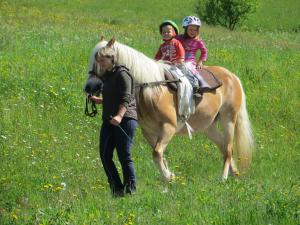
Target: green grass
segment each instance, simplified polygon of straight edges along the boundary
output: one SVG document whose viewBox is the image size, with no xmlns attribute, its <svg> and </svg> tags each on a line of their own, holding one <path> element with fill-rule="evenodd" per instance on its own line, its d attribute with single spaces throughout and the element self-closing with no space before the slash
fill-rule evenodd
<svg viewBox="0 0 300 225">
<path fill-rule="evenodd" d="M 193 12 L 193 1 L 102 1 L 20 1 L 0 1 L 0 161 L 0 224 L 300 224 L 300 185 L 299 120 L 300 37 L 294 28 L 299 26 L 298 1 L 290 1 L 284 7 L 280 1 L 263 1 L 258 10 L 243 27 L 233 32 L 217 27 L 204 26 L 201 32 L 209 50 L 209 60 L 206 65 L 221 65 L 236 73 L 242 80 L 246 92 L 248 109 L 254 129 L 256 145 L 252 168 L 242 180 L 229 179 L 226 183 L 220 182 L 222 158 L 216 147 L 199 133 L 191 141 L 186 137 L 175 137 L 168 147 L 166 154 L 171 169 L 177 176 L 176 181 L 168 185 L 168 192 L 164 194 L 159 174 L 152 161 L 151 149 L 138 129 L 133 152 L 138 182 L 138 190 L 136 196 L 119 199 L 111 199 L 103 169 L 98 156 L 98 136 L 101 120 L 99 115 L 93 119 L 84 116 L 84 96 L 81 90 L 85 80 L 89 53 L 102 35 L 108 38 L 114 36 L 121 42 L 140 50 L 150 57 L 154 55 L 161 41 L 157 29 L 158 24 L 167 17 L 179 23 L 183 17 Z M 281 24 L 277 23 L 278 13 L 282 14 Z M 264 15 L 274 19 L 264 20 Z M 64 191 L 62 183 L 67 184 Z M 267 7 L 271 2 L 274 7 Z"/>
<path fill-rule="evenodd" d="M 268 30 L 275 31 L 285 31 L 300 32 L 300 22 L 299 18 L 300 12 L 300 5 L 298 1 L 294 0 L 279 1 L 277 0 L 269 0 L 267 1 L 263 1 L 259 2 L 256 13 L 249 16 L 249 20 L 246 23 L 244 28 L 247 27 L 251 29 L 254 29 L 258 31 Z"/>
</svg>

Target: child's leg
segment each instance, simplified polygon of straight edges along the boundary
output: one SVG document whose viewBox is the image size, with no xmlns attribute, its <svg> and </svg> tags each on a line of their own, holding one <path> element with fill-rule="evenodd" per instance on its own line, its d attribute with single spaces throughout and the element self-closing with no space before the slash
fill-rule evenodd
<svg viewBox="0 0 300 225">
<path fill-rule="evenodd" d="M 209 88 L 210 90 L 211 87 L 203 78 L 199 73 L 197 74 L 195 74 L 195 76 L 199 82 L 200 89 L 205 89 Z"/>
<path fill-rule="evenodd" d="M 192 70 L 187 66 L 185 65 L 182 65 L 178 66 L 178 67 L 187 78 L 191 84 L 193 88 L 199 88 L 199 83 L 197 77 L 193 74 Z"/>
<path fill-rule="evenodd" d="M 200 87 L 200 89 L 210 89 L 211 87 L 203 78 L 199 73 L 200 72 L 196 69 L 196 65 L 191 62 L 186 62 L 185 64 L 188 69 L 193 75 L 197 80 L 198 84 L 198 87 Z"/>
<path fill-rule="evenodd" d="M 178 67 L 187 78 L 191 84 L 193 88 L 193 96 L 196 98 L 202 98 L 202 94 L 200 93 L 200 89 L 199 82 L 197 78 L 192 72 L 186 65 L 182 65 L 178 66 Z"/>
</svg>

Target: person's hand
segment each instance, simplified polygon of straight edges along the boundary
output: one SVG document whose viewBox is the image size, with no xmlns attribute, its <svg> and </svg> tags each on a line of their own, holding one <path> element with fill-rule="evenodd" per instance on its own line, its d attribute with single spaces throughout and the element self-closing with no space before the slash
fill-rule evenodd
<svg viewBox="0 0 300 225">
<path fill-rule="evenodd" d="M 173 65 L 173 63 L 169 61 L 161 60 L 159 61 L 165 64 L 172 65 Z"/>
<path fill-rule="evenodd" d="M 198 70 L 202 69 L 203 68 L 203 64 L 201 60 L 200 62 L 197 63 L 196 68 Z"/>
<path fill-rule="evenodd" d="M 176 60 L 174 64 L 177 66 L 177 65 L 181 66 L 180 65 L 184 64 L 184 59 L 180 59 L 182 58 L 178 59 L 177 62 Z"/>
<path fill-rule="evenodd" d="M 97 104 L 101 104 L 103 101 L 103 99 L 99 97 L 95 96 L 91 96 L 90 95 L 89 100 L 95 102 Z"/>
<path fill-rule="evenodd" d="M 123 117 L 121 115 L 117 115 L 113 117 L 111 117 L 110 123 L 116 126 L 118 126 L 121 122 Z"/>
</svg>

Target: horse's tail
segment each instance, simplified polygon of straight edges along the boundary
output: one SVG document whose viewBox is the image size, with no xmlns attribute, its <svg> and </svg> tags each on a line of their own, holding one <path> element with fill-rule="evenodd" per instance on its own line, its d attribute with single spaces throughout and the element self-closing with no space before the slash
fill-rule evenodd
<svg viewBox="0 0 300 225">
<path fill-rule="evenodd" d="M 254 140 L 251 125 L 247 111 L 246 106 L 246 98 L 241 84 L 242 96 L 242 101 L 241 105 L 240 110 L 238 113 L 237 118 L 235 129 L 235 144 L 238 155 L 238 159 L 239 165 L 241 172 L 245 172 L 249 167 L 252 159 L 252 153 L 254 146 Z"/>
</svg>

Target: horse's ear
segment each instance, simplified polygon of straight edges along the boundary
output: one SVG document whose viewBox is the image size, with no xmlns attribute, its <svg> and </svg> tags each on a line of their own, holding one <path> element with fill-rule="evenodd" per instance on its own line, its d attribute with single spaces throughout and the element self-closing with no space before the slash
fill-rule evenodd
<svg viewBox="0 0 300 225">
<path fill-rule="evenodd" d="M 107 47 L 112 47 L 114 45 L 115 41 L 116 41 L 114 37 L 112 37 L 112 39 L 107 43 Z"/>
<path fill-rule="evenodd" d="M 100 40 L 100 42 L 105 40 L 104 36 L 101 35 Z"/>
</svg>

